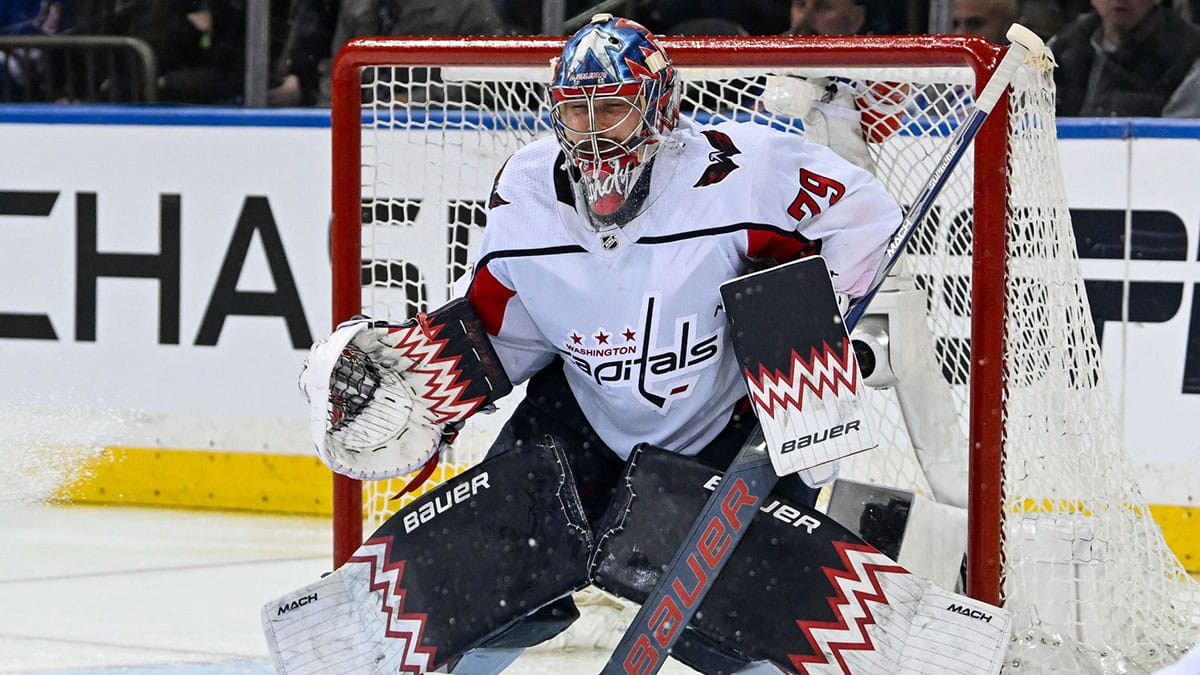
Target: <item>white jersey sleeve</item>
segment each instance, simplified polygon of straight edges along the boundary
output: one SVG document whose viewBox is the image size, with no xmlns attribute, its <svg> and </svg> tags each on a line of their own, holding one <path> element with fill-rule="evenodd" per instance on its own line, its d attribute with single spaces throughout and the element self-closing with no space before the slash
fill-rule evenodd
<svg viewBox="0 0 1200 675">
<path fill-rule="evenodd" d="M 524 298 L 516 294 L 506 269 L 505 260 L 485 260 L 478 269 L 467 296 L 491 338 L 491 342 L 510 380 L 515 383 L 523 382 L 550 363 L 556 355 L 542 336 L 524 304 Z"/>
<path fill-rule="evenodd" d="M 553 246 L 560 237 L 553 191 L 546 192 L 551 180 L 550 170 L 557 147 L 552 138 L 523 148 L 507 160 L 497 174 L 488 205 L 488 225 L 476 256 L 472 278 L 465 293 L 490 336 L 494 348 L 512 383 L 523 382 L 553 361 L 556 353 L 538 327 L 525 303 L 529 299 L 542 302 L 554 302 L 553 298 L 539 297 L 525 287 L 520 294 L 507 255 L 515 253 L 519 256 L 534 255 L 541 246 Z"/>
</svg>

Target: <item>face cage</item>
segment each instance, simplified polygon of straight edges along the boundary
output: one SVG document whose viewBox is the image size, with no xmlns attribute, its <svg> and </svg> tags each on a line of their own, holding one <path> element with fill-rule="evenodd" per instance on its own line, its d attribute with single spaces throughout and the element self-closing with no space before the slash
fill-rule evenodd
<svg viewBox="0 0 1200 675">
<path fill-rule="evenodd" d="M 645 95 L 654 83 L 643 82 L 633 85 L 583 89 L 564 96 L 562 87 L 552 90 L 551 122 L 559 142 L 571 166 L 576 170 L 583 197 L 590 211 L 604 219 L 612 214 L 630 197 L 646 164 L 658 149 L 661 137 L 662 117 L 660 107 L 649 104 L 656 100 Z M 618 98 L 628 106 L 628 112 L 619 119 L 600 129 L 595 129 L 597 103 Z M 583 100 L 587 103 L 588 129 L 574 129 L 568 126 L 561 113 L 562 106 Z M 637 126 L 632 128 L 624 138 L 617 140 L 605 136 L 629 121 L 634 114 L 640 118 Z"/>
</svg>

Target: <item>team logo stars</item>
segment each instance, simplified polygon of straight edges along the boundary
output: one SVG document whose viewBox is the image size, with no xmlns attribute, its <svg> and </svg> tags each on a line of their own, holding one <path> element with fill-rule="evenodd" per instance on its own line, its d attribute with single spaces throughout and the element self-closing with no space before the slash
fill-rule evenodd
<svg viewBox="0 0 1200 675">
<path fill-rule="evenodd" d="M 611 345 L 622 340 L 626 343 L 636 343 L 638 332 L 627 326 L 624 330 L 616 333 L 609 332 L 602 328 L 598 328 L 596 333 L 591 337 L 596 346 L 607 345 Z M 572 330 L 568 337 L 572 344 L 581 346 L 585 344 L 586 338 L 577 331 Z"/>
</svg>

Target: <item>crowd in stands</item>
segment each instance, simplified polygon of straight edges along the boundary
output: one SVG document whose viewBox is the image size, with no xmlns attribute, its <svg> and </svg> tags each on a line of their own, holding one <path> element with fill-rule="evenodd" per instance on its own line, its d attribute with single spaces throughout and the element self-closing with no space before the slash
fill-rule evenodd
<svg viewBox="0 0 1200 675">
<path fill-rule="evenodd" d="M 1137 116 L 1200 117 L 1200 0 L 953 0 L 953 14 L 939 32 L 980 36 L 1002 44 L 1008 25 L 1017 20 L 1046 38 L 1056 58 L 1057 111 L 1060 116 Z M 0 4 L 0 100 L 72 100 L 71 96 L 47 86 L 31 95 L 28 86 L 20 99 L 13 85 L 36 80 L 45 49 L 17 49 L 4 40 L 10 36 L 74 36 L 117 35 L 140 38 L 148 44 L 156 60 L 158 102 L 239 105 L 243 94 L 247 7 L 250 0 L 3 0 Z M 543 34 L 542 0 L 269 0 L 271 79 L 266 103 L 273 106 L 310 106 L 327 104 L 327 67 L 337 47 L 352 36 Z M 614 10 L 664 35 L 755 35 L 922 34 L 938 24 L 927 3 L 890 0 L 630 0 Z M 587 16 L 596 3 L 591 0 L 564 0 L 564 18 Z M 577 25 L 563 25 L 561 33 L 573 32 Z"/>
</svg>

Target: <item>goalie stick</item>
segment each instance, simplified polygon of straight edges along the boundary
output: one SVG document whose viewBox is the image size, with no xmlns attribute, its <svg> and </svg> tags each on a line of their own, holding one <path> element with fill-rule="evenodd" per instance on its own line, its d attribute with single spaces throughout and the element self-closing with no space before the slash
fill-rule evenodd
<svg viewBox="0 0 1200 675">
<path fill-rule="evenodd" d="M 741 448 L 689 531 L 683 543 L 630 624 L 602 670 L 602 675 L 634 674 L 651 675 L 658 671 L 741 539 L 752 515 L 769 495 L 779 478 L 772 466 L 763 433 L 759 429 Z M 1015 72 L 1031 53 L 1041 58 L 1045 43 L 1027 28 L 1014 23 L 1006 34 L 1011 44 L 962 124 L 958 127 L 942 157 L 885 250 L 884 258 L 867 293 L 846 313 L 845 330 L 851 331 L 899 258 L 917 226 L 925 218 L 948 177 L 1011 82 Z"/>
</svg>

